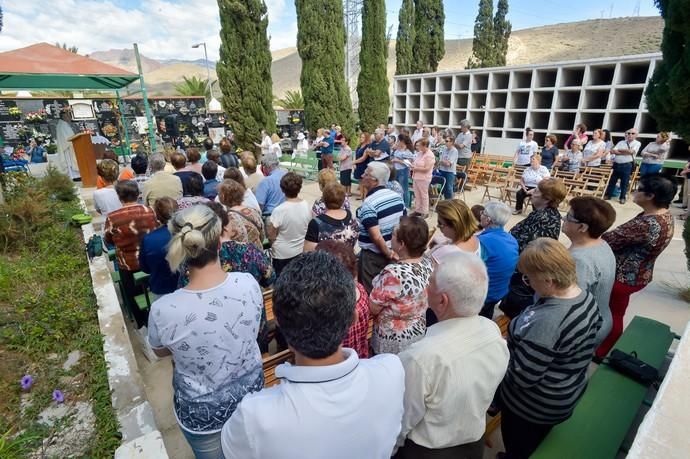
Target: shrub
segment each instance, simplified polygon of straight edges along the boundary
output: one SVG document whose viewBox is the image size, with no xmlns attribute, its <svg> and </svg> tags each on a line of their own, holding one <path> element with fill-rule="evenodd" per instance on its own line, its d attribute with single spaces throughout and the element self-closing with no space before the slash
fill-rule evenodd
<svg viewBox="0 0 690 459">
<path fill-rule="evenodd" d="M 41 187 L 47 192 L 49 196 L 53 196 L 60 201 L 71 201 L 75 196 L 76 190 L 72 181 L 68 176 L 60 172 L 55 167 L 49 167 L 45 176 L 41 180 Z"/>
</svg>

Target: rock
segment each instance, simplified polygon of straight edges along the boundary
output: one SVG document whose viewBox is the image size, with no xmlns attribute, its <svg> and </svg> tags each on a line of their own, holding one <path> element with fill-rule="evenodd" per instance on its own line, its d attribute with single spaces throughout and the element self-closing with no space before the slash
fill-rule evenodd
<svg viewBox="0 0 690 459">
<path fill-rule="evenodd" d="M 91 445 L 91 440 L 95 432 L 96 419 L 91 404 L 84 402 L 78 402 L 73 405 L 62 404 L 49 407 L 39 415 L 39 422 L 46 423 L 51 426 L 64 417 L 69 416 L 64 426 L 50 437 L 43 440 L 43 446 L 31 457 L 42 458 L 55 458 L 82 457 Z"/>
<path fill-rule="evenodd" d="M 67 359 L 63 365 L 63 367 L 62 365 L 63 370 L 68 371 L 78 363 L 81 357 L 81 352 L 77 350 L 76 350 L 69 353 Z"/>
</svg>

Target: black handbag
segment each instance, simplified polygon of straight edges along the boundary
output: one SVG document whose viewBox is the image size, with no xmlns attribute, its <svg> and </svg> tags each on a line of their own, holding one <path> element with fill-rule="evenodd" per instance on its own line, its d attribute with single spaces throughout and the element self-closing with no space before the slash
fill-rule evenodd
<svg viewBox="0 0 690 459">
<path fill-rule="evenodd" d="M 615 348 L 603 362 L 618 372 L 627 376 L 647 386 L 655 382 L 659 376 L 658 370 L 654 367 L 642 361 L 637 358 L 637 353 L 633 351 L 629 354 Z"/>
</svg>

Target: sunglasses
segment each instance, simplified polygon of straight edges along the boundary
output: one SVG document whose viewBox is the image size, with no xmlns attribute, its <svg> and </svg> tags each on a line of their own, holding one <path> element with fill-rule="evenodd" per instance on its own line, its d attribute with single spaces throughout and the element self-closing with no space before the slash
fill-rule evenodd
<svg viewBox="0 0 690 459">
<path fill-rule="evenodd" d="M 581 222 L 571 215 L 570 214 L 566 214 L 562 216 L 562 220 L 567 221 L 573 223 L 583 223 Z"/>
</svg>

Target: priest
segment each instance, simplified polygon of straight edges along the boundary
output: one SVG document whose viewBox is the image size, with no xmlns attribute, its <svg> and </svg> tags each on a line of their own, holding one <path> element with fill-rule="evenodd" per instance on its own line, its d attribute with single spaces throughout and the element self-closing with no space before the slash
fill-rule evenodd
<svg viewBox="0 0 690 459">
<path fill-rule="evenodd" d="M 73 180 L 80 179 L 80 175 L 74 150 L 72 143 L 69 139 L 75 135 L 75 133 L 71 125 L 71 115 L 69 109 L 66 109 L 61 112 L 61 118 L 58 122 L 56 128 L 57 158 L 53 165 L 61 172 L 67 175 Z"/>
</svg>

